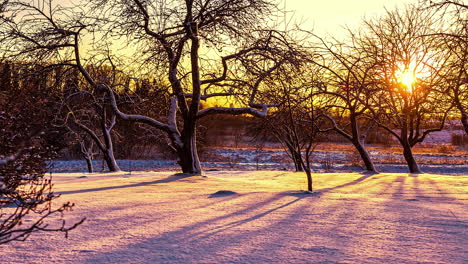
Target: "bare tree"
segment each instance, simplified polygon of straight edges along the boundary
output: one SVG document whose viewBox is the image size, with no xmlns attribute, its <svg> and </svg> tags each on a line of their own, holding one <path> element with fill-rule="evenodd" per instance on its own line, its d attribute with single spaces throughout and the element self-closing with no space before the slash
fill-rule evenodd
<svg viewBox="0 0 468 264">
<path fill-rule="evenodd" d="M 116 115 L 109 106 L 106 99 L 106 94 L 96 90 L 97 80 L 108 86 L 123 86 L 127 83 L 122 82 L 116 83 L 120 76 L 115 69 L 108 49 L 102 49 L 99 53 L 89 57 L 89 61 L 94 62 L 87 65 L 82 62 L 84 58 L 80 54 L 82 33 L 87 27 L 89 32 L 93 32 L 92 27 L 96 25 L 95 20 L 91 19 L 86 20 L 78 6 L 64 7 L 50 0 L 37 2 L 23 1 L 7 1 L 3 3 L 0 29 L 2 48 L 2 52 L 8 57 L 19 61 L 32 62 L 44 66 L 40 69 L 69 69 L 63 73 L 68 79 L 64 81 L 64 76 L 56 77 L 57 82 L 61 80 L 61 88 L 65 91 L 63 101 L 67 111 L 67 115 L 74 118 L 66 118 L 90 137 L 99 148 L 110 171 L 121 171 L 114 157 L 114 149 L 111 132 L 116 123 Z M 81 117 L 99 123 L 99 129 L 93 129 L 93 124 L 82 122 Z M 86 91 L 83 87 L 91 85 L 91 91 Z M 106 62 L 111 65 L 106 72 Z M 80 105 L 80 110 L 72 106 Z M 71 94 L 66 92 L 71 90 L 75 91 Z M 99 96 L 99 92 L 105 96 Z"/>
<path fill-rule="evenodd" d="M 320 40 L 319 49 L 322 51 L 320 55 L 312 58 L 312 62 L 321 67 L 325 71 L 323 80 L 321 85 L 317 85 L 317 90 L 314 95 L 322 97 L 328 101 L 326 111 L 321 115 L 328 120 L 331 128 L 322 130 L 325 132 L 333 130 L 352 143 L 358 152 L 365 166 L 367 171 L 374 172 L 376 171 L 375 167 L 364 144 L 368 130 L 372 126 L 373 120 L 368 115 L 372 106 L 372 95 L 375 91 L 375 86 L 371 71 L 375 64 L 371 63 L 365 59 L 366 55 L 357 50 L 354 46 L 353 40 L 354 36 L 350 29 L 351 39 L 347 45 L 336 41 L 329 43 L 320 38 L 316 37 Z"/>
<path fill-rule="evenodd" d="M 68 96 L 64 100 L 66 114 L 65 123 L 71 123 L 67 125 L 70 131 L 75 131 L 79 130 L 86 134 L 96 145 L 100 151 L 109 171 L 115 172 L 120 170 L 114 155 L 114 146 L 111 133 L 116 124 L 116 116 L 112 110 L 105 104 L 105 98 L 96 98 L 92 93 L 81 91 L 79 91 Z M 78 136 L 82 152 L 88 163 L 89 153 L 88 148 L 84 146 L 85 142 L 82 136 Z M 83 104 L 77 104 L 77 101 L 81 101 Z M 99 127 L 95 127 L 97 123 Z M 83 97 L 80 99 L 77 97 Z"/>
<path fill-rule="evenodd" d="M 422 142 L 430 133 L 442 130 L 452 105 L 440 91 L 444 81 L 439 74 L 444 68 L 448 59 L 447 55 L 433 38 L 428 37 L 438 25 L 434 21 L 431 13 L 420 10 L 413 6 L 408 6 L 405 10 L 389 11 L 381 18 L 366 21 L 362 34 L 356 37 L 360 50 L 375 66 L 371 73 L 379 90 L 371 95 L 375 103 L 380 108 L 372 110 L 372 115 L 381 127 L 385 129 L 397 139 L 403 148 L 403 153 L 410 172 L 415 173 L 420 172 L 419 166 L 413 156 L 412 149 L 416 144 Z"/>
<path fill-rule="evenodd" d="M 166 121 L 161 121 L 142 115 L 132 115 L 121 112 L 114 103 L 114 110 L 119 117 L 147 124 L 165 132 L 170 140 L 172 147 L 177 154 L 183 173 L 201 173 L 201 168 L 196 147 L 196 124 L 199 119 L 212 114 L 249 115 L 264 117 L 271 105 L 258 102 L 259 94 L 266 83 L 270 82 L 274 72 L 280 68 L 296 64 L 296 50 L 283 32 L 260 29 L 261 23 L 268 23 L 266 17 L 274 6 L 268 1 L 237 0 L 233 1 L 188 0 L 184 1 L 158 1 L 146 2 L 137 0 L 129 1 L 100 1 L 99 5 L 103 6 L 118 19 L 114 24 L 125 35 L 130 34 L 142 46 L 143 54 L 150 54 L 146 61 L 164 68 L 165 75 L 170 85 L 169 89 L 171 96 Z M 200 101 L 214 98 L 239 97 L 239 107 L 212 107 L 200 109 Z M 213 59 L 216 51 L 234 50 L 231 54 L 220 56 L 217 62 Z M 113 103 L 113 93 L 109 93 Z M 204 57 L 203 53 L 211 53 Z"/>
<path fill-rule="evenodd" d="M 260 117 L 265 116 L 270 105 L 258 102 L 260 92 L 273 82 L 274 72 L 281 67 L 289 67 L 297 63 L 296 49 L 283 32 L 262 29 L 268 23 L 274 7 L 269 1 L 240 0 L 232 1 L 189 0 L 185 1 L 132 1 L 108 0 L 96 1 L 88 15 L 73 10 L 77 17 L 73 17 L 67 8 L 55 5 L 50 0 L 36 6 L 26 1 L 8 1 L 3 16 L 3 41 L 9 48 L 5 52 L 18 56 L 35 54 L 35 58 L 45 61 L 64 57 L 60 64 L 75 67 L 92 88 L 101 91 L 107 91 L 115 114 L 120 118 L 146 124 L 166 133 L 173 149 L 177 154 L 183 173 L 202 173 L 197 151 L 196 140 L 196 121 L 210 114 L 252 115 Z M 166 117 L 162 119 L 141 115 L 126 114 L 120 110 L 113 89 L 117 87 L 92 76 L 83 63 L 83 55 L 80 51 L 82 36 L 85 32 L 96 32 L 96 26 L 105 31 L 100 40 L 117 35 L 128 36 L 127 40 L 139 47 L 139 53 L 133 58 L 141 58 L 140 65 L 144 64 L 147 70 L 157 72 L 163 69 L 163 74 L 169 83 L 170 105 Z M 212 98 L 234 97 L 239 98 L 238 107 L 211 107 L 200 110 L 200 101 Z M 217 61 L 213 59 L 216 52 L 228 52 L 228 54 L 219 56 Z M 106 56 L 110 65 L 115 66 L 110 57 Z M 154 66 L 148 70 L 149 65 Z"/>
<path fill-rule="evenodd" d="M 468 17 L 468 6 L 461 1 L 444 1 L 434 2 L 430 1 L 426 5 L 433 10 L 436 14 L 441 16 L 447 24 L 445 28 L 431 35 L 434 38 L 441 42 L 441 48 L 448 50 L 451 56 L 446 66 L 446 70 L 442 74 L 446 81 L 446 86 L 444 92 L 451 97 L 455 107 L 458 111 L 460 115 L 460 120 L 466 133 L 468 134 Z"/>
<path fill-rule="evenodd" d="M 318 113 L 318 108 L 323 107 L 321 97 L 314 97 L 317 87 L 322 83 L 318 81 L 320 77 L 319 69 L 313 65 L 303 66 L 304 67 L 291 69 L 282 69 L 281 74 L 283 78 L 278 78 L 276 89 L 268 94 L 269 100 L 279 103 L 278 107 L 274 110 L 266 117 L 251 125 L 254 135 L 257 140 L 265 141 L 273 137 L 280 143 L 293 162 L 296 171 L 305 171 L 304 163 L 306 164 L 303 154 L 308 148 L 310 153 L 314 148 L 316 144 L 317 127 L 315 117 L 311 112 Z"/>
<path fill-rule="evenodd" d="M 69 141 L 74 143 L 76 142 L 79 146 L 79 151 L 82 158 L 86 161 L 87 167 L 89 173 L 93 173 L 94 172 L 93 161 L 94 157 L 99 153 L 95 152 L 95 148 L 94 141 L 91 139 L 85 134 L 78 131 L 76 131 L 70 126 L 66 124 L 65 125 L 68 130 L 71 137 Z"/>
</svg>

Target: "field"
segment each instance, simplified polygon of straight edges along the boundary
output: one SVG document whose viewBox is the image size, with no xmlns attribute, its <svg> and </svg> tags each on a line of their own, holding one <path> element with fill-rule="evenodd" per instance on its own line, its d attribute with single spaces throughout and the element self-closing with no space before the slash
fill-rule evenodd
<svg viewBox="0 0 468 264">
<path fill-rule="evenodd" d="M 467 175 L 451 176 L 447 175 L 394 173 L 367 174 L 353 173 L 314 173 L 314 194 L 301 191 L 306 188 L 304 174 L 284 171 L 222 171 L 207 171 L 204 176 L 186 176 L 167 172 L 98 173 L 94 174 L 72 173 L 57 173 L 53 175 L 56 192 L 62 194 L 60 201 L 74 201 L 77 209 L 65 216 L 70 222 L 87 216 L 86 222 L 71 232 L 68 239 L 64 239 L 62 234 L 35 234 L 27 241 L 2 245 L 1 263 L 215 263 L 452 263 L 466 263 L 468 252 L 466 248 L 468 212 Z"/>
</svg>

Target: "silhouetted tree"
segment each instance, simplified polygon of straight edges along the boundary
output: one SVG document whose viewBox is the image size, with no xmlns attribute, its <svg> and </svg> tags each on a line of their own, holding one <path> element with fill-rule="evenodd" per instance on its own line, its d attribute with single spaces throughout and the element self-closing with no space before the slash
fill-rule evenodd
<svg viewBox="0 0 468 264">
<path fill-rule="evenodd" d="M 439 26 L 432 17 L 432 13 L 420 10 L 413 6 L 408 6 L 405 10 L 389 11 L 381 18 L 366 21 L 363 29 L 355 37 L 355 41 L 361 52 L 373 67 L 370 73 L 378 90 L 372 93 L 372 99 L 379 108 L 371 109 L 372 116 L 381 127 L 385 129 L 397 139 L 403 148 L 403 154 L 410 172 L 420 172 L 419 166 L 413 156 L 412 149 L 417 143 L 423 142 L 427 135 L 433 132 L 442 130 L 447 116 L 452 106 L 440 89 L 444 85 L 444 81 L 439 74 L 444 69 L 449 57 L 436 40 L 430 36 Z"/>
<path fill-rule="evenodd" d="M 320 56 L 315 56 L 310 60 L 325 71 L 321 85 L 316 85 L 317 89 L 314 96 L 319 97 L 323 97 L 327 102 L 322 116 L 328 120 L 332 127 L 323 131 L 333 130 L 342 136 L 352 144 L 358 152 L 364 164 L 367 171 L 375 172 L 376 169 L 364 145 L 368 130 L 373 122 L 372 118 L 368 116 L 370 111 L 369 108 L 373 107 L 372 95 L 376 90 L 371 70 L 376 65 L 365 60 L 366 55 L 356 49 L 352 40 L 347 44 L 340 43 L 336 41 L 329 43 L 318 37 L 320 41 L 319 52 Z M 353 34 L 350 30 L 351 38 Z"/>
<path fill-rule="evenodd" d="M 171 95 L 167 121 L 160 121 L 144 115 L 131 115 L 121 112 L 114 103 L 114 109 L 121 118 L 145 123 L 165 132 L 170 139 L 172 147 L 177 154 L 183 173 L 201 173 L 201 168 L 197 152 L 196 137 L 196 126 L 197 120 L 211 114 L 226 114 L 237 115 L 248 114 L 260 117 L 265 116 L 270 105 L 258 102 L 259 94 L 267 81 L 278 68 L 294 64 L 295 52 L 293 46 L 281 32 L 262 29 L 260 25 L 268 20 L 265 15 L 270 13 L 274 5 L 268 1 L 239 0 L 223 2 L 198 0 L 174 1 L 159 1 L 147 2 L 135 0 L 131 1 L 99 1 L 99 5 L 103 6 L 117 19 L 113 24 L 122 31 L 122 35 L 131 34 L 142 46 L 144 54 L 150 54 L 147 60 L 162 67 L 170 85 L 168 89 Z M 201 101 L 216 97 L 232 97 L 234 96 L 246 98 L 240 103 L 246 107 L 212 107 L 200 109 Z M 209 50 L 216 51 L 237 49 L 233 53 L 219 57 L 219 62 L 214 62 L 213 53 L 209 57 L 201 55 Z"/>
<path fill-rule="evenodd" d="M 107 91 L 114 111 L 117 116 L 124 119 L 147 124 L 165 133 L 170 140 L 170 145 L 177 154 L 183 173 L 202 173 L 197 151 L 196 138 L 196 121 L 210 114 L 253 115 L 263 118 L 271 105 L 258 102 L 259 94 L 274 82 L 274 72 L 281 67 L 292 67 L 298 63 L 297 49 L 284 33 L 264 28 L 271 20 L 270 15 L 275 7 L 270 1 L 255 1 L 251 0 L 221 1 L 188 0 L 184 1 L 138 1 L 103 0 L 94 2 L 87 15 L 82 12 L 70 12 L 67 8 L 45 1 L 47 5 L 38 5 L 25 1 L 8 1 L 2 27 L 3 41 L 8 47 L 5 52 L 15 55 L 34 54 L 33 58 L 45 61 L 50 61 L 65 58 L 60 64 L 76 67 L 90 86 L 99 91 Z M 144 64 L 147 71 L 163 71 L 168 84 L 167 90 L 171 98 L 165 119 L 153 118 L 146 115 L 126 114 L 120 110 L 113 90 L 121 85 L 112 85 L 91 74 L 84 65 L 83 55 L 80 51 L 83 32 L 97 32 L 98 27 L 104 33 L 103 38 L 117 34 L 128 36 L 127 40 L 137 42 L 129 44 L 140 47 L 134 58 L 142 58 L 137 63 Z M 200 109 L 201 101 L 215 97 L 238 97 L 239 107 L 212 107 Z M 108 53 L 103 51 L 104 57 L 112 67 L 114 72 L 118 72 Z M 212 59 L 217 51 L 224 53 L 216 60 Z M 208 51 L 212 51 L 209 56 L 204 56 Z"/>
<path fill-rule="evenodd" d="M 446 65 L 445 70 L 441 74 L 446 81 L 446 85 L 443 90 L 451 99 L 459 113 L 461 122 L 466 133 L 468 134 L 468 6 L 461 1 L 456 0 L 454 1 L 428 1 L 428 7 L 434 10 L 435 14 L 442 17 L 446 23 L 445 28 L 430 35 L 441 43 L 440 48 L 448 50 L 450 55 L 450 59 Z"/>
</svg>

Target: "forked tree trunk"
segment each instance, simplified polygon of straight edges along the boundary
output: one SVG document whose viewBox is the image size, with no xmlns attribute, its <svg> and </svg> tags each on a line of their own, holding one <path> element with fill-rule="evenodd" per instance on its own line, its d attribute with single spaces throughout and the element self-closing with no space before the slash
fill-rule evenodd
<svg viewBox="0 0 468 264">
<path fill-rule="evenodd" d="M 465 132 L 468 136 L 468 114 L 465 108 L 460 99 L 460 95 L 457 89 L 455 92 L 454 102 L 456 107 L 460 112 L 461 115 L 460 120 L 463 126 Z M 461 89 L 461 86 L 458 88 Z"/>
<path fill-rule="evenodd" d="M 304 170 L 301 160 L 302 159 L 301 154 L 294 150 L 290 150 L 293 160 L 295 167 L 296 172 L 303 172 Z"/>
<path fill-rule="evenodd" d="M 110 172 L 116 172 L 121 171 L 115 159 L 114 154 L 111 147 L 111 149 L 109 149 L 105 152 L 103 153 L 103 157 Z"/>
<path fill-rule="evenodd" d="M 372 172 L 376 172 L 376 170 L 372 161 L 367 151 L 363 145 L 360 140 L 361 136 L 360 129 L 359 129 L 357 117 L 353 109 L 352 113 L 353 112 L 350 116 L 351 126 L 351 130 L 352 136 L 348 136 L 351 142 L 355 147 L 359 153 L 361 158 L 365 165 L 367 171 Z"/>
<path fill-rule="evenodd" d="M 304 168 L 302 164 L 302 160 L 301 153 L 298 153 L 291 143 L 286 142 L 286 139 L 285 142 L 285 146 L 288 148 L 286 149 L 289 153 L 290 157 L 294 163 L 295 169 L 296 172 L 300 172 L 304 171 Z M 276 138 L 279 139 L 281 141 L 283 141 L 281 137 L 279 136 Z"/>
<path fill-rule="evenodd" d="M 116 172 L 121 171 L 117 163 L 114 155 L 113 144 L 111 133 L 111 131 L 113 128 L 115 124 L 115 113 L 112 113 L 111 122 L 111 124 L 108 128 L 106 124 L 107 116 L 107 112 L 105 108 L 103 108 L 101 123 L 101 127 L 103 134 L 104 142 L 105 146 L 103 151 L 104 159 L 106 162 L 108 169 L 112 172 Z"/>
<path fill-rule="evenodd" d="M 372 172 L 376 172 L 375 166 L 374 165 L 367 151 L 359 140 L 356 140 L 352 142 L 355 147 L 360 155 L 361 158 L 364 163 L 365 166 L 367 171 Z"/>
<path fill-rule="evenodd" d="M 411 145 L 410 147 L 409 143 L 404 143 L 402 144 L 403 148 L 403 154 L 408 166 L 410 173 L 421 173 L 421 171 L 416 161 L 412 152 Z"/>
</svg>

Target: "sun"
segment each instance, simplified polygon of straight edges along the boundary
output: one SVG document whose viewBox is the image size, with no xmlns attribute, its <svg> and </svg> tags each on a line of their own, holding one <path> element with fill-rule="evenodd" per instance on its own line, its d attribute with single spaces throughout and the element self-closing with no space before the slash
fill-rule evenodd
<svg viewBox="0 0 468 264">
<path fill-rule="evenodd" d="M 402 84 L 405 88 L 407 92 L 411 92 L 413 91 L 413 87 L 417 81 L 416 74 L 415 72 L 407 68 L 406 69 L 400 70 L 397 71 L 395 75 L 397 79 L 398 83 Z"/>
</svg>

